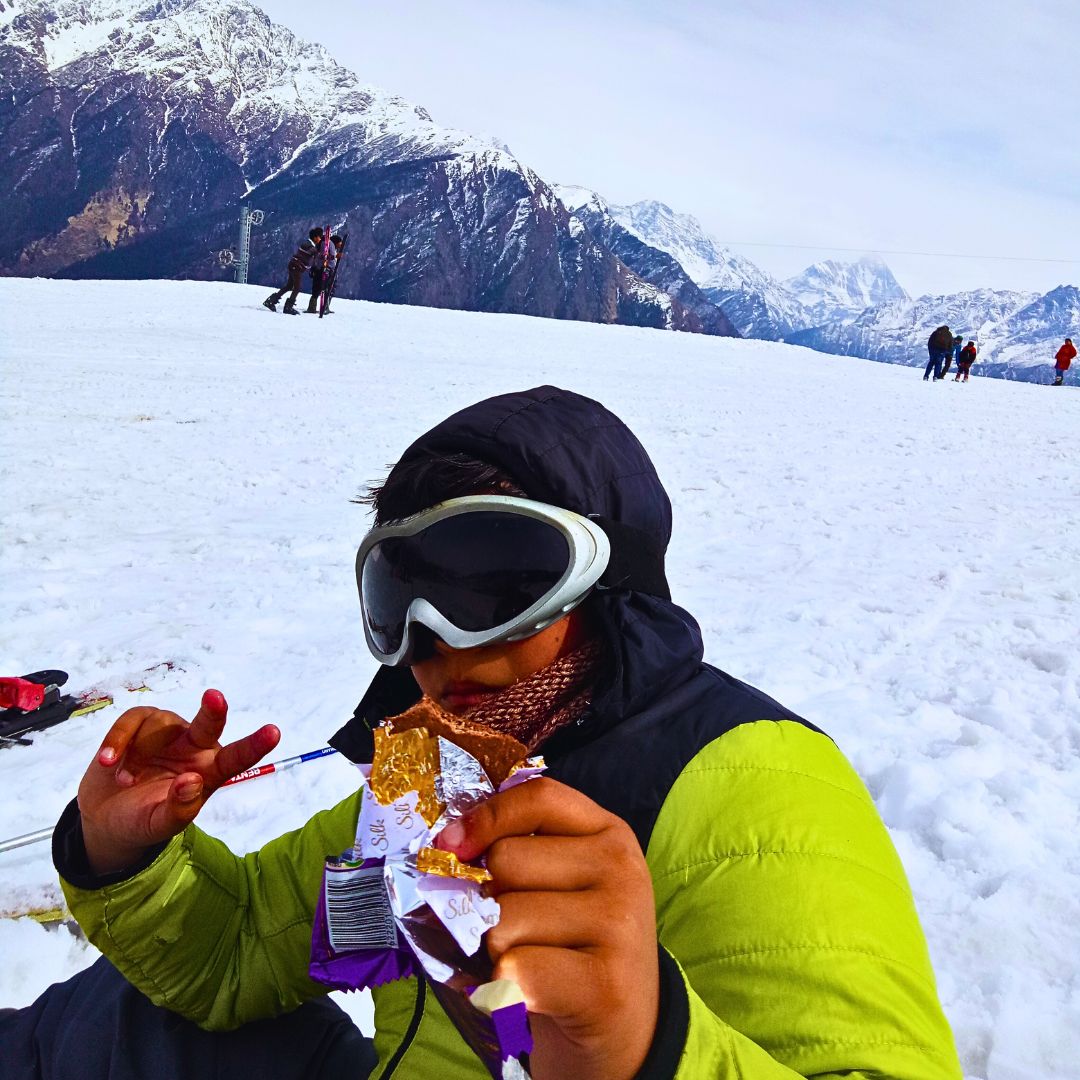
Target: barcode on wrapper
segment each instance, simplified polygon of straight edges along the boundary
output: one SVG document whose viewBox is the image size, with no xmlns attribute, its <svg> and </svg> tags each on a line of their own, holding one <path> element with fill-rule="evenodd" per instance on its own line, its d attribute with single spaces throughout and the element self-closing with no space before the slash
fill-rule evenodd
<svg viewBox="0 0 1080 1080">
<path fill-rule="evenodd" d="M 364 868 L 341 868 L 327 867 L 325 879 L 325 899 L 328 935 L 331 946 L 336 952 L 375 948 L 391 948 L 397 945 L 396 932 L 381 865 Z"/>
</svg>

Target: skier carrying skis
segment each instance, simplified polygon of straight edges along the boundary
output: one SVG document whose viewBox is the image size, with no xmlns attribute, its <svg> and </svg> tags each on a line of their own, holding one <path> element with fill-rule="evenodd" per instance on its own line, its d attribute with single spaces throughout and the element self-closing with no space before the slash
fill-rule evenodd
<svg viewBox="0 0 1080 1080">
<path fill-rule="evenodd" d="M 330 244 L 325 246 L 316 258 L 311 268 L 312 282 L 312 290 L 306 313 L 318 314 L 320 298 L 327 293 L 336 273 L 336 265 L 341 253 L 342 237 L 334 233 L 330 238 Z M 327 299 L 323 299 L 323 313 L 328 315 Z"/>
<path fill-rule="evenodd" d="M 766 695 L 703 661 L 699 624 L 671 599 L 663 563 L 671 526 L 671 503 L 644 449 L 627 427 L 598 402 L 546 385 L 481 401 L 449 417 L 412 444 L 371 499 L 376 521 L 359 551 L 357 577 L 368 648 L 382 665 L 353 718 L 331 742 L 354 761 L 372 761 L 375 726 L 416 705 L 513 737 L 548 760 L 547 774 L 496 795 L 446 826 L 435 843 L 465 862 L 484 857 L 502 913 L 481 942 L 498 977 L 518 983 L 532 1018 L 534 1080 L 605 1080 L 870 1075 L 923 1080 L 959 1080 L 960 1069 L 904 871 L 869 794 L 831 738 Z M 360 793 L 243 859 L 191 824 L 213 791 L 275 747 L 280 733 L 272 724 L 222 747 L 227 706 L 221 693 L 207 690 L 194 722 L 154 708 L 129 710 L 112 727 L 57 828 L 54 850 L 70 908 L 93 942 L 150 998 L 213 1030 L 288 1011 L 327 989 L 309 978 L 313 921 L 325 859 L 355 842 Z M 425 980 L 406 976 L 374 987 L 380 1076 L 478 1078 L 484 1074 Z"/>
<path fill-rule="evenodd" d="M 1065 372 L 1070 368 L 1071 362 L 1077 355 L 1077 350 L 1071 339 L 1067 337 L 1061 347 L 1055 355 L 1055 377 L 1052 385 L 1063 385 Z"/>
<path fill-rule="evenodd" d="M 287 269 L 288 273 L 286 284 L 263 301 L 263 306 L 276 313 L 276 304 L 286 292 L 291 292 L 282 312 L 286 314 L 299 314 L 295 309 L 295 301 L 302 287 L 304 274 L 310 269 L 321 248 L 324 232 L 321 227 L 314 227 L 309 231 L 308 238 L 301 243 L 289 261 Z"/>
</svg>

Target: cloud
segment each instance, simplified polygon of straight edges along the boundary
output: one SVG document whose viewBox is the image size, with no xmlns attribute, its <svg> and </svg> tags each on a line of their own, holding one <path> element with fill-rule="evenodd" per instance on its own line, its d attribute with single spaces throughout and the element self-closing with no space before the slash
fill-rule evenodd
<svg viewBox="0 0 1080 1080">
<path fill-rule="evenodd" d="M 655 197 L 697 217 L 724 240 L 1069 258 L 1063 238 L 1080 236 L 1080 146 L 1075 64 L 1066 50 L 1080 35 L 1080 4 L 1043 0 L 1018 9 L 996 2 L 910 0 L 875 6 L 826 0 L 811 6 L 773 0 L 742 6 L 671 0 L 665 5 L 599 0 L 448 4 L 419 0 L 394 5 L 307 0 L 301 19 L 287 0 L 267 0 L 263 9 L 304 36 L 314 36 L 358 75 L 424 104 L 440 122 L 499 137 L 548 179 L 592 186 L 616 202 Z M 914 293 L 981 285 L 1044 288 L 1080 277 L 1080 265 L 943 260 L 906 261 Z M 783 275 L 829 253 L 747 247 L 745 254 Z"/>
</svg>

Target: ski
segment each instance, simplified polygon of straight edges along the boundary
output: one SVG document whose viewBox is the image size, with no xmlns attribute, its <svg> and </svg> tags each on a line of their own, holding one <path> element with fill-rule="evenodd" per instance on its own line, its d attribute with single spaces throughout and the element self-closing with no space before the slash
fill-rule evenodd
<svg viewBox="0 0 1080 1080">
<path fill-rule="evenodd" d="M 330 304 L 334 291 L 339 268 L 345 253 L 349 234 L 345 231 L 342 235 L 342 243 L 337 255 L 330 279 L 324 286 L 320 302 L 319 318 L 322 318 L 324 314 L 329 313 Z"/>
<path fill-rule="evenodd" d="M 321 274 L 318 278 L 319 284 L 319 292 L 317 301 L 312 297 L 321 319 L 322 313 L 322 304 L 325 293 L 325 284 L 329 273 L 330 253 L 332 248 L 331 241 L 331 227 L 328 222 L 324 229 L 321 256 Z"/>
<path fill-rule="evenodd" d="M 39 702 L 33 708 L 25 709 L 15 706 L 0 711 L 0 748 L 16 745 L 32 745 L 33 741 L 27 735 L 46 730 L 71 718 L 95 712 L 114 703 L 113 691 L 107 682 L 96 684 L 76 694 L 65 694 L 60 690 L 68 681 L 68 673 L 57 668 L 27 674 L 19 679 L 3 680 L 7 683 L 23 683 L 42 688 L 36 695 L 31 691 L 27 701 L 35 699 Z M 121 685 L 127 692 L 141 692 L 150 690 L 149 680 L 157 675 L 181 669 L 172 661 L 163 661 L 122 680 Z"/>
<path fill-rule="evenodd" d="M 0 712 L 0 748 L 16 745 L 32 745 L 32 740 L 26 737 L 30 733 L 48 729 L 72 717 L 86 714 L 105 707 L 114 701 L 110 694 L 94 690 L 75 695 L 62 693 L 61 689 L 68 680 L 68 674 L 63 671 L 51 669 L 28 674 L 10 682 L 27 684 L 41 688 L 38 704 L 30 710 L 12 706 Z"/>
</svg>

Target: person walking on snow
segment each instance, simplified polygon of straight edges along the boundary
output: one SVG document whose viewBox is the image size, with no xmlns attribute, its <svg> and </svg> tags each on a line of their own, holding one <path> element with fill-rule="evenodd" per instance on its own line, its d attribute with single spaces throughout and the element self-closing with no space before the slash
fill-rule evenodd
<svg viewBox="0 0 1080 1080">
<path fill-rule="evenodd" d="M 924 372 L 924 381 L 928 381 L 932 370 L 935 382 L 943 378 L 942 364 L 950 354 L 953 342 L 953 336 L 948 325 L 942 325 L 931 334 L 928 340 L 929 359 Z"/>
<path fill-rule="evenodd" d="M 1077 350 L 1071 339 L 1067 337 L 1061 347 L 1055 355 L 1055 378 L 1052 385 L 1062 385 L 1065 372 L 1069 369 L 1072 359 L 1076 357 Z"/>
<path fill-rule="evenodd" d="M 977 349 L 974 341 L 969 340 L 967 344 L 959 353 L 957 359 L 957 372 L 954 381 L 968 381 L 971 366 L 977 355 Z"/>
<path fill-rule="evenodd" d="M 291 291 L 282 312 L 288 314 L 299 314 L 295 309 L 295 301 L 302 287 L 304 274 L 310 269 L 321 247 L 324 234 L 322 227 L 315 227 L 309 231 L 308 238 L 301 243 L 288 262 L 288 277 L 285 285 L 264 300 L 262 305 L 276 312 L 276 304 L 286 292 Z"/>
</svg>

